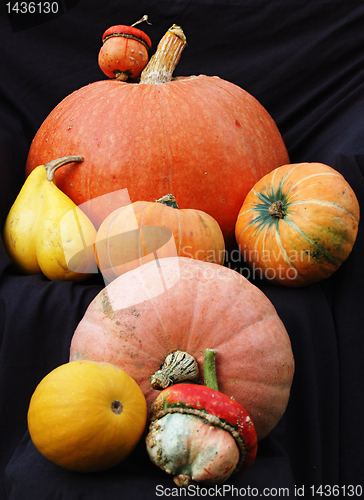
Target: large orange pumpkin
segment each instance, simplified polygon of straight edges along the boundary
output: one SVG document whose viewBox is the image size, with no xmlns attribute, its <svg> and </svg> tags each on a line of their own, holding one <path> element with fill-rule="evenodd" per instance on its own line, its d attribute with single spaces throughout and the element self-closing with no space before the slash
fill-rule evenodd
<svg viewBox="0 0 364 500">
<path fill-rule="evenodd" d="M 256 276 L 268 279 L 275 283 L 290 287 L 303 286 L 329 277 L 349 256 L 357 237 L 359 218 L 359 204 L 353 190 L 341 174 L 329 166 L 321 163 L 299 163 L 279 167 L 262 178 L 249 192 L 239 213 L 236 225 L 236 238 L 243 257 L 250 266 Z"/>
<path fill-rule="evenodd" d="M 216 349 L 216 374 L 220 391 L 238 401 L 249 413 L 254 423 L 259 439 L 267 435 L 283 415 L 288 402 L 294 370 L 294 361 L 289 337 L 273 305 L 263 293 L 236 271 L 220 265 L 182 257 L 162 258 L 157 266 L 155 262 L 150 262 L 117 278 L 101 291 L 88 308 L 73 336 L 70 352 L 70 360 L 85 359 L 109 362 L 123 369 L 138 383 L 144 394 L 149 408 L 159 392 L 151 387 L 150 378 L 160 367 L 169 353 L 176 350 L 186 352 L 196 358 L 200 371 L 200 379 L 203 383 L 203 367 L 205 348 Z"/>
<path fill-rule="evenodd" d="M 27 175 L 38 165 L 46 163 L 49 159 L 74 154 L 81 154 L 84 159 L 83 164 L 72 164 L 57 172 L 55 182 L 77 205 L 110 192 L 127 188 L 132 202 L 140 200 L 152 201 L 172 192 L 184 208 L 200 209 L 215 218 L 221 227 L 227 244 L 233 241 L 236 217 L 248 191 L 264 174 L 289 161 L 287 151 L 276 125 L 270 115 L 257 100 L 241 88 L 220 78 L 203 75 L 172 79 L 172 74 L 186 43 L 182 30 L 174 25 L 162 39 L 156 52 L 142 73 L 140 83 L 130 83 L 113 80 L 95 82 L 76 91 L 60 102 L 44 121 L 34 138 L 29 153 L 26 168 Z M 108 207 L 105 199 L 102 209 L 98 208 L 91 220 L 97 227 L 115 207 Z"/>
<path fill-rule="evenodd" d="M 120 275 L 156 258 L 179 256 L 194 258 L 205 261 L 223 264 L 225 257 L 225 247 L 223 235 L 217 222 L 209 215 L 199 210 L 179 208 L 173 195 L 167 195 L 154 202 L 138 201 L 118 209 L 111 213 L 102 223 L 97 233 L 95 246 L 97 262 L 104 278 L 111 281 Z"/>
</svg>

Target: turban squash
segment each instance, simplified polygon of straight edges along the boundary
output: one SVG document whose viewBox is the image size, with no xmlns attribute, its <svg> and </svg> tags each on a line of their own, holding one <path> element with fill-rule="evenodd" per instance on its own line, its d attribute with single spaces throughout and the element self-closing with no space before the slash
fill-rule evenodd
<svg viewBox="0 0 364 500">
<path fill-rule="evenodd" d="M 120 25 L 112 26 L 105 31 L 102 37 L 103 44 L 100 50 L 98 60 L 100 68 L 108 77 L 120 80 L 125 81 L 129 78 L 138 78 L 148 62 L 149 56 L 149 51 L 151 47 L 151 40 L 144 32 L 134 27 L 141 22 L 147 21 L 148 17 L 143 15 L 143 18 L 131 26 Z"/>
<path fill-rule="evenodd" d="M 138 83 L 129 83 L 112 79 L 92 83 L 72 93 L 59 103 L 41 125 L 32 142 L 26 166 L 26 174 L 30 173 L 37 165 L 46 163 L 50 159 L 79 153 L 84 159 L 82 165 L 70 164 L 56 174 L 55 184 L 78 205 L 112 192 L 127 188 L 132 203 L 139 200 L 152 201 L 172 192 L 182 207 L 202 210 L 217 220 L 223 232 L 226 244 L 235 243 L 234 232 L 236 218 L 247 193 L 262 176 L 279 166 L 289 162 L 287 151 L 277 126 L 267 111 L 255 98 L 238 86 L 218 77 L 205 75 L 171 78 L 186 43 L 182 29 L 174 25 L 166 33 L 142 74 Z M 106 197 L 90 218 L 96 227 L 118 206 L 110 206 Z"/>
<path fill-rule="evenodd" d="M 169 353 L 180 350 L 195 357 L 202 375 L 205 349 L 210 348 L 216 350 L 216 373 L 220 391 L 240 403 L 251 416 L 259 439 L 267 435 L 282 417 L 288 403 L 294 370 L 294 361 L 289 336 L 274 307 L 265 294 L 236 271 L 220 265 L 184 257 L 166 257 L 143 265 L 118 277 L 102 290 L 91 303 L 73 335 L 70 350 L 70 360 L 85 359 L 108 362 L 124 370 L 138 383 L 146 398 L 149 410 L 159 392 L 150 384 L 150 378 L 164 362 Z"/>
</svg>

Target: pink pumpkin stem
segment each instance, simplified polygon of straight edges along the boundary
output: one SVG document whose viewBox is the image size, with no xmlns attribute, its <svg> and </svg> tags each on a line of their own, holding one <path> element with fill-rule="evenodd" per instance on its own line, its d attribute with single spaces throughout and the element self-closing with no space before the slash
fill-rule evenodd
<svg viewBox="0 0 364 500">
<path fill-rule="evenodd" d="M 204 355 L 204 384 L 208 387 L 214 390 L 218 391 L 218 385 L 216 373 L 216 363 L 215 365 L 216 351 L 213 349 L 206 349 Z"/>
</svg>

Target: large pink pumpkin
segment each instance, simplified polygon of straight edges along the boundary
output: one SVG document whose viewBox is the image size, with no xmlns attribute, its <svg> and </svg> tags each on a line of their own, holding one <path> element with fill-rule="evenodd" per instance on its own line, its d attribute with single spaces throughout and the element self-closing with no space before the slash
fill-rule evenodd
<svg viewBox="0 0 364 500">
<path fill-rule="evenodd" d="M 216 367 L 219 390 L 238 401 L 250 414 L 256 427 L 258 439 L 265 437 L 282 417 L 288 402 L 294 371 L 294 361 L 289 337 L 274 307 L 264 293 L 235 271 L 219 265 L 181 257 L 173 257 L 150 262 L 117 278 L 98 294 L 90 305 L 75 332 L 71 343 L 70 360 L 85 359 L 109 362 L 123 369 L 137 381 L 146 397 L 149 409 L 158 392 L 150 386 L 150 376 L 158 370 L 166 357 L 171 351 L 180 350 L 187 352 L 197 358 L 202 378 L 203 368 L 203 355 L 206 348 L 216 349 Z"/>
<path fill-rule="evenodd" d="M 131 201 L 154 201 L 171 192 L 183 207 L 202 210 L 216 219 L 222 230 L 227 244 L 235 242 L 234 231 L 237 215 L 248 192 L 260 178 L 280 165 L 289 163 L 287 151 L 281 136 L 271 116 L 255 98 L 238 86 L 220 78 L 203 75 L 172 79 L 173 70 L 179 59 L 185 40 L 178 30 L 169 30 L 162 40 L 157 51 L 142 74 L 141 83 L 127 83 L 114 80 L 95 82 L 74 92 L 57 105 L 45 120 L 35 136 L 30 149 L 26 169 L 27 175 L 37 166 L 51 159 L 77 153 L 85 158 L 82 164 L 71 164 L 56 172 L 55 183 L 78 205 L 107 193 L 127 188 Z M 107 200 L 103 200 L 102 207 L 97 207 L 92 219 L 96 226 L 117 206 L 107 207 Z"/>
</svg>

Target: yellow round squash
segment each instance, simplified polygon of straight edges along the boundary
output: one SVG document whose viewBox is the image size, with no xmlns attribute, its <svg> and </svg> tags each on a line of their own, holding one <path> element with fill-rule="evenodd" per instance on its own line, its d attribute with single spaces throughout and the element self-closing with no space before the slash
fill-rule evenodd
<svg viewBox="0 0 364 500">
<path fill-rule="evenodd" d="M 146 424 L 147 412 L 145 397 L 135 380 L 124 371 L 108 363 L 81 360 L 69 362 L 58 367 L 43 378 L 33 393 L 28 410 L 28 426 L 31 439 L 38 450 L 48 459 L 60 466 L 70 470 L 82 472 L 92 472 L 106 469 L 116 465 L 127 457 L 135 447 L 142 435 Z"/>
</svg>

